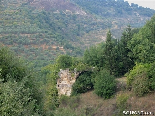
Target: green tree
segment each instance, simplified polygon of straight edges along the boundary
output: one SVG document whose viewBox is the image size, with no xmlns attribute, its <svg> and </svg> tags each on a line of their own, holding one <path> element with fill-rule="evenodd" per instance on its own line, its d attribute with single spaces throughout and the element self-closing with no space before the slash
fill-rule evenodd
<svg viewBox="0 0 155 116">
<path fill-rule="evenodd" d="M 92 77 L 91 73 L 92 75 L 92 72 L 83 72 L 77 79 L 75 83 L 73 84 L 72 89 L 72 95 L 76 95 L 82 93 L 84 93 L 92 89 L 93 89 Z"/>
<path fill-rule="evenodd" d="M 110 69 L 110 74 L 114 73 L 113 72 L 115 61 L 115 56 L 114 49 L 115 45 L 113 40 L 112 42 L 112 35 L 110 31 L 108 31 L 106 39 L 105 49 L 104 50 L 105 62 L 105 66 L 109 71 Z"/>
<path fill-rule="evenodd" d="M 101 70 L 97 75 L 95 78 L 94 90 L 97 95 L 102 97 L 106 99 L 111 97 L 115 92 L 116 83 L 115 80 L 114 76 L 110 75 L 110 72 L 107 70 Z"/>
<path fill-rule="evenodd" d="M 50 115 L 52 114 L 52 110 L 53 111 L 59 106 L 59 102 L 58 91 L 56 87 L 56 80 L 58 77 L 59 68 L 57 64 L 56 63 L 52 65 L 50 64 L 42 68 L 42 72 L 45 76 L 46 80 L 46 84 L 44 88 L 45 94 L 44 92 L 44 97 L 43 101 L 44 101 L 43 105 L 43 109 L 44 109 L 46 115 Z"/>
<path fill-rule="evenodd" d="M 131 53 L 131 50 L 127 48 L 129 47 L 127 47 L 128 41 L 129 43 L 132 38 L 133 34 L 130 26 L 128 26 L 124 32 L 123 31 L 121 39 L 118 43 L 116 49 L 117 49 L 116 51 L 118 55 L 117 54 L 118 59 L 117 57 L 117 64 L 118 62 L 116 73 L 117 71 L 118 75 L 123 75 L 131 69 L 134 65 L 134 61 L 132 57 L 129 57 L 129 53 Z"/>
<path fill-rule="evenodd" d="M 99 68 L 104 67 L 105 66 L 105 62 L 104 53 L 105 43 L 101 43 L 96 46 L 93 46 L 88 49 L 85 50 L 84 55 L 84 62 L 91 66 L 95 66 Z"/>
<path fill-rule="evenodd" d="M 0 112 L 1 116 L 5 116 L 9 115 L 16 116 L 31 115 L 38 114 L 38 112 L 35 112 L 36 100 L 32 98 L 32 93 L 30 88 L 25 88 L 25 85 L 28 80 L 29 79 L 25 78 L 20 82 L 16 82 L 12 80 L 8 80 L 8 82 L 4 83 L 1 82 L 0 91 L 1 92 L 0 97 L 0 104 L 1 102 L 0 108 Z"/>
<path fill-rule="evenodd" d="M 149 79 L 147 75 L 147 74 L 144 73 L 140 75 L 136 75 L 136 77 L 132 84 L 132 90 L 136 96 L 140 96 L 138 97 L 142 96 L 150 91 L 149 88 Z"/>
<path fill-rule="evenodd" d="M 17 57 L 8 49 L 4 47 L 1 47 L 0 50 L 0 81 L 0 93 L 1 91 L 0 97 L 1 101 L 0 99 L 1 104 L 0 107 L 0 111 L 2 115 L 17 115 L 21 116 L 25 113 L 27 115 L 32 115 L 36 113 L 40 110 L 40 114 L 41 112 L 41 95 L 36 85 L 34 76 L 33 76 L 32 72 L 27 69 L 29 68 L 25 66 L 26 64 Z"/>
<path fill-rule="evenodd" d="M 9 78 L 15 79 L 17 81 L 21 81 L 23 77 L 27 76 L 28 69 L 27 71 L 26 67 L 23 64 L 24 62 L 16 57 L 15 58 L 15 54 L 8 49 L 9 48 L 1 47 L 0 50 L 0 67 L 2 70 L 1 74 L 3 79 L 4 79 L 3 82 L 8 82 L 6 81 L 10 79 Z"/>
<path fill-rule="evenodd" d="M 72 57 L 67 55 L 62 55 L 58 56 L 58 57 L 56 61 L 57 64 L 59 68 L 65 69 L 71 67 L 72 65 Z"/>
<path fill-rule="evenodd" d="M 154 37 L 155 31 L 154 27 L 155 23 L 155 16 L 153 16 L 151 20 L 147 22 L 145 26 L 142 28 L 140 30 L 137 34 L 135 34 L 131 40 L 131 41 L 128 42 L 128 47 L 131 51 L 130 56 L 133 57 L 135 62 L 144 63 L 150 63 L 154 62 L 155 58 L 155 52 L 154 54 L 155 48 L 155 42 L 154 44 L 155 40 Z"/>
</svg>

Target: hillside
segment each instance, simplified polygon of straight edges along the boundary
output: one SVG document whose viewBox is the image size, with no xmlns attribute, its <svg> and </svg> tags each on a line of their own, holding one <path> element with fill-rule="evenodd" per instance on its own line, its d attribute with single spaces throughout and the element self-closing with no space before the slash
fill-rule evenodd
<svg viewBox="0 0 155 116">
<path fill-rule="evenodd" d="M 139 27 L 143 26 L 146 21 L 152 16 L 155 11 L 147 8 L 139 7 L 135 5 L 130 6 L 127 2 L 122 1 L 122 2 L 117 1 L 117 2 L 113 0 L 109 2 L 102 0 L 91 1 L 85 0 L 82 1 L 78 0 L 1 0 L 0 21 L 0 43 L 8 46 L 20 56 L 22 56 L 30 61 L 32 61 L 33 65 L 39 69 L 41 67 L 51 63 L 58 54 L 66 54 L 74 56 L 81 56 L 86 48 L 101 42 L 105 40 L 107 30 L 109 29 L 112 31 L 114 38 L 120 38 L 121 33 L 125 27 L 129 24 L 133 27 Z"/>
<path fill-rule="evenodd" d="M 0 114 L 3 116 L 24 116 L 97 116 L 124 116 L 124 111 L 135 111 L 133 112 L 125 112 L 125 114 L 136 113 L 139 111 L 144 111 L 143 115 L 154 111 L 155 77 L 155 15 L 151 17 L 145 12 L 149 12 L 153 14 L 154 10 L 143 8 L 133 4 L 131 6 L 122 0 L 117 0 L 117 2 L 113 0 L 99 0 L 95 1 L 89 0 L 82 1 L 64 0 L 22 0 L 0 0 L 0 104 Z M 117 13 L 116 9 L 120 3 L 124 5 L 119 10 Z M 134 28 L 126 24 L 132 24 L 135 28 Z M 97 12 L 96 12 L 97 8 L 101 9 Z M 134 15 L 135 10 L 138 15 Z M 144 26 L 140 27 L 145 22 L 146 22 Z M 144 10 L 137 11 L 140 8 Z M 108 15 L 104 13 L 108 11 Z M 150 19 L 149 22 L 145 20 Z"/>
<path fill-rule="evenodd" d="M 118 91 L 112 98 L 105 100 L 102 98 L 97 96 L 94 92 L 95 91 L 90 91 L 88 92 L 75 97 L 65 98 L 67 99 L 62 99 L 60 107 L 56 110 L 59 110 L 55 113 L 58 115 L 65 114 L 69 114 L 67 115 L 71 116 L 71 114 L 85 116 L 85 115 L 96 116 L 124 116 L 123 111 L 137 111 L 152 112 L 153 114 L 154 110 L 154 106 L 155 104 L 154 99 L 154 95 L 155 93 L 152 93 L 146 96 L 144 96 L 140 98 L 134 95 L 133 95 L 131 91 L 123 90 L 122 91 Z M 125 97 L 127 97 L 127 101 L 124 100 Z M 120 104 L 118 103 L 121 102 L 121 106 L 117 106 Z M 119 100 L 120 97 L 120 101 Z M 139 114 L 138 116 L 140 116 Z M 121 111 L 123 112 L 120 112 Z"/>
</svg>

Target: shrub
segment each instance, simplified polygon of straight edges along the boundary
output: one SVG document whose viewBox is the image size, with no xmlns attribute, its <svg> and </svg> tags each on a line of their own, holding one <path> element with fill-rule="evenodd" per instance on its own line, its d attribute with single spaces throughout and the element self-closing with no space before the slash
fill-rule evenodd
<svg viewBox="0 0 155 116">
<path fill-rule="evenodd" d="M 61 55 L 57 58 L 56 62 L 59 67 L 60 68 L 64 69 L 68 68 L 72 66 L 72 57 L 67 55 Z"/>
<path fill-rule="evenodd" d="M 111 97 L 115 92 L 116 82 L 114 76 L 110 75 L 109 71 L 105 70 L 101 70 L 103 71 L 100 71 L 99 75 L 98 73 L 96 77 L 95 76 L 95 81 L 94 88 L 95 92 L 97 95 L 102 97 L 106 99 Z"/>
<path fill-rule="evenodd" d="M 149 69 L 148 74 L 149 80 L 150 90 L 155 90 L 155 62 L 153 63 L 152 63 Z"/>
<path fill-rule="evenodd" d="M 12 80 L 7 80 L 9 81 L 5 83 L 1 83 L 0 90 L 1 94 L 0 95 L 0 104 L 1 102 L 0 109 L 0 114 L 3 116 L 8 115 L 17 116 L 28 115 L 26 116 L 35 114 L 35 112 L 36 100 L 32 98 L 32 93 L 30 89 L 29 88 L 25 88 L 25 84 L 28 79 L 24 79 L 20 82 L 16 82 Z"/>
<path fill-rule="evenodd" d="M 133 68 L 134 69 L 130 71 L 127 77 L 127 84 L 129 88 L 129 86 L 132 87 L 132 90 L 136 96 L 143 96 L 144 94 L 149 92 L 149 87 L 150 87 L 149 83 L 148 72 L 150 69 L 150 64 L 135 64 L 137 65 Z"/>
<path fill-rule="evenodd" d="M 10 78 L 15 80 L 16 81 L 21 81 L 23 77 L 27 76 L 27 70 L 25 66 L 24 67 L 24 62 L 22 60 L 15 56 L 15 54 L 7 48 L 3 47 L 0 46 L 0 62 L 1 74 L 1 78 L 5 79 L 4 80 L 3 82 L 7 82 Z"/>
<path fill-rule="evenodd" d="M 144 73 L 146 73 L 146 75 L 150 65 L 148 64 L 135 64 L 137 65 L 133 67 L 133 70 L 130 70 L 129 74 L 127 76 L 127 84 L 128 88 L 130 86 L 132 86 L 132 84 L 135 79 L 135 78 Z"/>
<path fill-rule="evenodd" d="M 15 54 L 7 48 L 3 47 L 0 46 L 0 103 L 3 105 L 0 105 L 0 114 L 5 115 L 24 115 L 22 114 L 28 115 L 32 115 L 35 111 L 38 112 L 42 112 L 41 109 L 42 95 L 40 90 L 38 89 L 39 85 L 36 81 L 35 75 L 31 71 L 26 65 L 26 63 L 19 58 L 15 56 Z"/>
<path fill-rule="evenodd" d="M 77 79 L 75 83 L 73 84 L 72 89 L 72 95 L 76 95 L 80 93 L 84 93 L 92 89 L 93 89 L 93 84 L 91 80 L 92 77 L 91 76 L 92 72 L 83 72 Z"/>
<path fill-rule="evenodd" d="M 140 75 L 137 76 L 139 77 L 135 77 L 137 78 L 133 81 L 132 88 L 133 91 L 136 96 L 143 96 L 144 94 L 149 92 L 149 80 L 146 74 L 144 73 Z"/>
</svg>

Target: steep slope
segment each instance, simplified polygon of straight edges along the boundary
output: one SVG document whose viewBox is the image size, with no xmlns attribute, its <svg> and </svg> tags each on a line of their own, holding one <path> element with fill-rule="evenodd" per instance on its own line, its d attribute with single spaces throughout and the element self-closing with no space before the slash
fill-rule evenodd
<svg viewBox="0 0 155 116">
<path fill-rule="evenodd" d="M 130 6 L 129 3 L 127 1 L 121 0 L 94 0 L 96 1 L 92 0 L 73 0 L 71 1 L 79 5 L 80 6 L 84 9 L 92 13 L 99 15 L 103 17 L 126 17 L 126 16 L 134 14 L 135 15 L 140 14 L 138 15 L 144 16 L 148 16 L 148 17 L 152 16 L 155 12 L 153 9 L 148 8 L 144 8 L 133 3 Z"/>
<path fill-rule="evenodd" d="M 87 14 L 77 6 L 69 1 L 70 0 L 31 0 L 30 5 L 31 5 L 37 8 L 41 8 L 46 10 L 47 11 L 52 11 L 50 10 L 54 11 L 56 10 L 60 11 L 61 10 L 72 13 L 72 12 L 76 14 L 80 14 L 82 15 Z"/>
<path fill-rule="evenodd" d="M 132 10 L 124 10 L 118 5 L 127 4 L 126 2 L 119 3 L 113 0 L 107 4 L 104 0 L 98 0 L 94 1 L 90 0 L 44 0 L 1 0 L 0 19 L 0 43 L 8 46 L 17 53 L 30 61 L 33 61 L 34 66 L 39 68 L 52 62 L 55 57 L 59 54 L 66 54 L 75 56 L 79 56 L 83 54 L 84 49 L 92 45 L 96 44 L 105 40 L 107 29 L 111 29 L 113 33 L 114 37 L 118 38 L 123 29 L 129 24 L 135 27 L 139 27 L 143 25 L 150 17 L 154 12 L 154 10 L 138 7 L 139 10 L 133 7 L 128 6 L 127 8 Z M 143 12 L 149 12 L 149 15 L 141 14 Z M 116 13 L 116 10 L 119 6 L 119 9 Z M 122 14 L 118 13 L 122 10 Z M 106 5 L 106 7 L 101 7 Z"/>
</svg>

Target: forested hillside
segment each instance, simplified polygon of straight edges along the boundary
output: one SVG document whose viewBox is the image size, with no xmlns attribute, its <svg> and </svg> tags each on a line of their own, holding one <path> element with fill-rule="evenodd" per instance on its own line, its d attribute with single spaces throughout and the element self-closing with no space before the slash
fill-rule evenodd
<svg viewBox="0 0 155 116">
<path fill-rule="evenodd" d="M 107 32 L 106 41 L 86 49 L 82 57 L 74 57 L 67 55 L 59 55 L 53 64 L 49 64 L 41 69 L 41 71 L 35 71 L 29 63 L 19 58 L 11 51 L 7 47 L 0 46 L 0 103 L 1 101 L 0 109 L 0 113 L 2 116 L 9 115 L 15 115 L 20 116 L 24 115 L 49 116 L 80 116 L 78 115 L 84 116 L 91 115 L 100 116 L 104 115 L 109 116 L 113 115 L 116 116 L 124 116 L 123 111 L 129 111 L 133 109 L 137 111 L 143 110 L 144 112 L 153 111 L 155 103 L 154 101 L 155 85 L 155 76 L 154 72 L 155 66 L 155 55 L 154 51 L 155 47 L 155 15 L 140 29 L 133 29 L 129 26 L 124 30 L 121 36 L 121 39 L 114 39 L 110 30 Z M 56 87 L 56 83 L 59 76 L 58 76 L 60 69 L 62 70 L 69 69 L 71 73 L 75 68 L 77 72 L 81 72 L 72 87 L 72 92 L 70 97 L 63 95 L 59 96 L 58 91 Z M 120 77 L 125 76 L 127 77 L 120 78 Z"/>
<path fill-rule="evenodd" d="M 92 45 L 105 41 L 107 29 L 111 29 L 112 33 L 115 38 L 119 38 L 121 33 L 125 27 L 129 24 L 134 27 L 139 27 L 143 25 L 148 18 L 149 20 L 155 11 L 150 9 L 135 6 L 131 6 L 126 2 L 120 2 L 112 1 L 108 2 L 103 0 L 100 5 L 99 2 L 101 1 L 89 1 L 85 0 L 83 1 L 79 1 L 73 0 L 74 1 L 60 0 L 44 0 L 46 1 L 38 0 L 5 0 L 1 0 L 0 21 L 0 42 L 4 45 L 8 46 L 19 55 L 32 62 L 33 66 L 40 70 L 40 67 L 44 66 L 54 61 L 54 58 L 59 54 L 66 54 L 74 56 L 81 56 L 86 48 Z M 124 7 L 116 8 L 120 5 Z"/>
<path fill-rule="evenodd" d="M 112 0 L 94 0 L 96 1 L 90 0 L 70 0 L 72 1 L 79 5 L 80 6 L 81 6 L 86 10 L 92 13 L 99 15 L 103 17 L 126 17 L 128 15 L 141 15 L 151 17 L 154 12 L 154 10 L 149 8 L 145 8 L 141 6 L 139 6 L 136 4 L 132 3 L 131 6 L 130 6 L 128 2 L 123 0 L 116 0 L 118 1 Z"/>
<path fill-rule="evenodd" d="M 130 111 L 134 109 L 137 111 L 143 110 L 144 112 L 150 110 L 152 111 L 155 104 L 155 102 L 150 101 L 152 100 L 154 101 L 155 83 L 154 75 L 155 63 L 154 61 L 155 57 L 155 53 L 153 52 L 155 48 L 154 44 L 155 36 L 155 15 L 140 29 L 132 29 L 129 25 L 123 32 L 120 41 L 118 38 L 117 40 L 112 37 L 111 31 L 107 31 L 106 41 L 99 44 L 90 48 L 85 50 L 84 55 L 82 59 L 76 58 L 70 56 L 64 55 L 59 56 L 53 65 L 48 65 L 42 69 L 44 73 L 48 71 L 50 73 L 46 75 L 49 80 L 47 84 L 48 88 L 47 90 L 49 94 L 46 95 L 47 100 L 57 107 L 57 100 L 59 99 L 60 103 L 58 108 L 56 108 L 55 115 L 70 115 L 74 114 L 75 116 L 79 114 L 83 116 L 88 115 L 103 116 L 101 115 L 112 116 L 110 115 L 119 116 L 124 116 L 123 111 Z M 82 72 L 73 85 L 72 90 L 72 97 L 67 97 L 62 95 L 60 98 L 56 97 L 57 93 L 56 84 L 52 83 L 60 77 L 56 76 L 60 69 L 65 69 L 69 68 L 71 72 L 75 67 L 79 72 Z M 96 103 L 92 101 L 98 101 L 104 103 L 102 104 Z M 45 109 L 49 110 L 50 106 Z M 90 70 L 92 66 L 94 70 Z M 54 98 L 56 102 L 52 102 Z M 52 93 L 56 96 L 51 96 Z M 74 101 L 72 104 L 72 100 Z"/>
<path fill-rule="evenodd" d="M 5 116 L 11 115 L 12 116 L 83 116 L 124 116 L 123 111 L 153 111 L 155 103 L 154 101 L 155 87 L 155 26 L 155 15 L 153 15 L 155 11 L 147 8 L 139 7 L 135 4 L 130 5 L 122 0 L 95 0 L 97 1 L 89 0 L 0 0 L 0 85 L 0 115 Z M 72 77 L 75 71 L 79 73 L 74 84 L 72 86 L 72 91 L 71 96 L 68 97 L 64 95 L 59 96 L 56 83 L 59 78 L 59 71 L 68 69 Z"/>
</svg>

